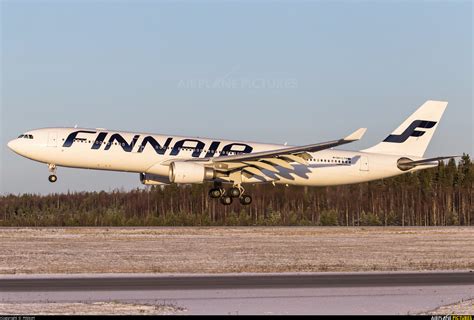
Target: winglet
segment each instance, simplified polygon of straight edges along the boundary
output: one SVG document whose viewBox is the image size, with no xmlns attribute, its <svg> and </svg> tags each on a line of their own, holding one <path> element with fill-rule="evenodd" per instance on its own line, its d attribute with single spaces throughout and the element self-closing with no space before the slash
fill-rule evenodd
<svg viewBox="0 0 474 320">
<path fill-rule="evenodd" d="M 361 139 L 367 130 L 367 128 L 360 128 L 348 136 L 343 139 L 343 140 L 350 141 L 356 141 Z"/>
</svg>

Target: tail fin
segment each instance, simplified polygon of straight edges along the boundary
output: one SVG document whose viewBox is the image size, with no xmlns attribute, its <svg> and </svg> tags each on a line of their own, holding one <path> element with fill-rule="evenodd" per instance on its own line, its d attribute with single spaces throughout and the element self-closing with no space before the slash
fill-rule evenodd
<svg viewBox="0 0 474 320">
<path fill-rule="evenodd" d="M 427 101 L 416 111 L 391 134 L 382 142 L 370 148 L 362 151 L 366 152 L 390 154 L 422 157 L 424 154 L 443 114 L 448 103 L 441 101 Z"/>
</svg>

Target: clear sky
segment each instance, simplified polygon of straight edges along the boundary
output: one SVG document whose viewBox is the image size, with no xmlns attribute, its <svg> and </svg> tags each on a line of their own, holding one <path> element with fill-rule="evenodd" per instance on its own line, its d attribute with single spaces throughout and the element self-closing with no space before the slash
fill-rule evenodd
<svg viewBox="0 0 474 320">
<path fill-rule="evenodd" d="M 448 109 L 427 152 L 427 156 L 473 153 L 473 51 L 472 24 L 473 6 L 471 1 L 314 2 L 222 2 L 98 1 L 5 1 L 1 2 L 1 193 L 42 193 L 79 190 L 106 190 L 141 187 L 137 174 L 59 168 L 57 184 L 49 184 L 47 166 L 13 154 L 6 146 L 7 141 L 29 129 L 51 126 L 78 126 L 260 141 L 264 142 L 298 144 L 314 143 L 341 137 L 360 127 L 369 129 L 363 140 L 347 147 L 354 149 L 367 147 L 380 141 L 427 99 L 449 100 Z"/>
</svg>

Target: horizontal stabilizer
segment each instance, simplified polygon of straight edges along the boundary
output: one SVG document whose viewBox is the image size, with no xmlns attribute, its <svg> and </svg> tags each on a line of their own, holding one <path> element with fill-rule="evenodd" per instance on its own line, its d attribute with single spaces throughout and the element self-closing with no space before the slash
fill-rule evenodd
<svg viewBox="0 0 474 320">
<path fill-rule="evenodd" d="M 413 160 L 406 158 L 402 158 L 398 160 L 398 167 L 402 170 L 409 170 L 413 168 L 418 166 L 429 165 L 435 165 L 434 161 L 439 161 L 461 157 L 462 156 L 444 156 L 442 157 L 437 157 L 418 160 L 413 161 Z"/>
</svg>

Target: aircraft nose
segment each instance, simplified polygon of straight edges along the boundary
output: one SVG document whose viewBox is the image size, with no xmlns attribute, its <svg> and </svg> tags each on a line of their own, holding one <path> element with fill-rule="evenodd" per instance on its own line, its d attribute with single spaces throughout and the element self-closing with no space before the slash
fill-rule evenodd
<svg viewBox="0 0 474 320">
<path fill-rule="evenodd" d="M 17 152 L 17 143 L 18 145 L 17 139 L 16 139 L 9 141 L 7 145 L 12 151 Z"/>
</svg>

